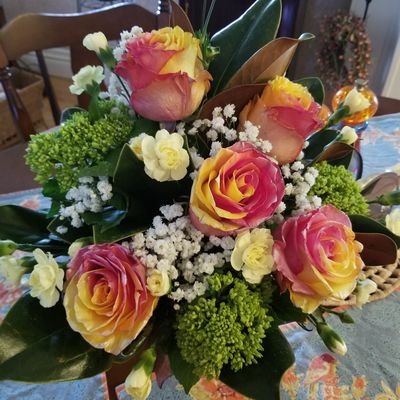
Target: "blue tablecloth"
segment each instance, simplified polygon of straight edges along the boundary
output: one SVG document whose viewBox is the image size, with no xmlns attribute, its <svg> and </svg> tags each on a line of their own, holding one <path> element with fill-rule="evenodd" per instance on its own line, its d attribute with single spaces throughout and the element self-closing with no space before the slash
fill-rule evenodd
<svg viewBox="0 0 400 400">
<path fill-rule="evenodd" d="M 330 317 L 330 321 L 345 340 L 349 349 L 346 356 L 340 357 L 328 352 L 315 332 L 306 332 L 293 323 L 281 328 L 295 349 L 296 363 L 285 375 L 282 381 L 281 390 L 283 399 L 380 400 L 400 400 L 400 292 L 395 292 L 385 299 L 365 305 L 362 310 L 354 309 L 349 312 L 357 323 L 344 325 Z M 392 169 L 400 162 L 400 113 L 371 119 L 367 130 L 362 134 L 361 151 L 364 161 L 364 176 Z M 37 400 L 71 400 L 108 399 L 104 374 L 77 382 L 36 385 L 29 385 L 11 382 L 0 382 L 0 399 Z M 201 381 L 191 392 L 192 396 L 187 396 L 174 378 L 169 378 L 160 390 L 155 383 L 149 400 L 186 399 L 195 398 L 199 400 L 235 399 L 239 400 L 244 398 L 234 393 L 228 388 L 216 381 Z M 38 190 L 33 190 L 0 196 L 0 204 L 13 203 L 36 209 L 48 205 Z M 23 288 L 9 290 L 0 280 L 0 320 L 4 317 L 9 308 L 22 293 Z M 122 385 L 116 390 L 121 399 L 128 399 Z"/>
</svg>

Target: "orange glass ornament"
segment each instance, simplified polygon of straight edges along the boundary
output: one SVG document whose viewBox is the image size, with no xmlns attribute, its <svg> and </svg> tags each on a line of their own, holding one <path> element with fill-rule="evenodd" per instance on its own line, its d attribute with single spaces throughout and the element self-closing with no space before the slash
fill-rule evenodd
<svg viewBox="0 0 400 400">
<path fill-rule="evenodd" d="M 356 126 L 364 123 L 370 119 L 376 112 L 378 107 L 378 101 L 377 97 L 373 91 L 367 87 L 367 81 L 361 80 L 356 80 L 354 87 L 350 85 L 345 86 L 338 91 L 334 96 L 332 100 L 332 107 L 334 111 L 337 109 L 338 105 L 344 101 L 348 93 L 355 87 L 362 95 L 368 99 L 370 106 L 363 110 L 348 117 L 342 121 L 342 124 L 352 126 Z"/>
</svg>

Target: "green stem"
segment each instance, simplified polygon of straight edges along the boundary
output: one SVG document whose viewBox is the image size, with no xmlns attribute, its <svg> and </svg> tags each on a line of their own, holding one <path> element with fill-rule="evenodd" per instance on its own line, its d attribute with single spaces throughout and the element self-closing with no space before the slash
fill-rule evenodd
<svg viewBox="0 0 400 400">
<path fill-rule="evenodd" d="M 202 29 L 204 35 L 205 34 L 206 34 L 208 27 L 209 22 L 216 2 L 216 0 L 212 0 L 205 22 Z"/>
</svg>

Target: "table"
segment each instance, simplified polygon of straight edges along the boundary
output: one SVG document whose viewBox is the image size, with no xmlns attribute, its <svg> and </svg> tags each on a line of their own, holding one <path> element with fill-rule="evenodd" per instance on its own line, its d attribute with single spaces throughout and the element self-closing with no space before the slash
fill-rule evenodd
<svg viewBox="0 0 400 400">
<path fill-rule="evenodd" d="M 331 317 L 329 321 L 346 341 L 349 350 L 346 356 L 342 357 L 334 355 L 327 350 L 315 332 L 305 332 L 295 324 L 286 325 L 281 328 L 295 350 L 297 364 L 284 375 L 281 386 L 282 398 L 286 400 L 303 399 L 358 400 L 400 400 L 400 312 L 400 292 L 395 292 L 385 299 L 368 304 L 362 310 L 353 309 L 349 312 L 356 322 L 345 326 Z M 400 162 L 400 113 L 373 118 L 370 122 L 369 126 L 362 136 L 361 149 L 364 159 L 364 175 L 376 173 L 392 167 Z M 108 399 L 104 374 L 77 382 L 38 385 L 27 385 L 11 382 L 0 382 L 0 399 L 37 400 Z M 198 400 L 243 399 L 218 382 L 201 381 L 191 392 Z M 47 205 L 37 188 L 23 192 L 0 195 L 0 205 L 11 202 L 33 208 L 37 208 Z M 168 378 L 161 391 L 155 383 L 149 400 L 183 400 L 190 399 L 174 378 Z M 0 280 L 0 321 L 13 302 L 21 295 L 23 288 L 8 290 Z M 122 386 L 117 388 L 117 394 L 121 400 L 129 399 Z M 13 170 L 10 166 L 10 177 Z"/>
</svg>

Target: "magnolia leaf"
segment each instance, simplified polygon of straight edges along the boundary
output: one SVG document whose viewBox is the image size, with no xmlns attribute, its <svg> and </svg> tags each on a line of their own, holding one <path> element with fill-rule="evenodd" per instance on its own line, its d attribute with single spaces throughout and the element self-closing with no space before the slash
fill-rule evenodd
<svg viewBox="0 0 400 400">
<path fill-rule="evenodd" d="M 79 228 L 75 228 L 69 225 L 69 221 L 64 219 L 62 221 L 59 216 L 49 222 L 47 226 L 48 231 L 54 234 L 54 235 L 68 243 L 72 243 L 76 240 L 83 237 L 91 236 L 90 228 L 86 226 Z M 66 232 L 62 234 L 58 232 L 57 228 L 61 226 L 65 226 L 69 229 Z"/>
<path fill-rule="evenodd" d="M 357 233 L 380 233 L 384 235 L 388 236 L 396 243 L 397 247 L 400 247 L 400 237 L 392 232 L 382 224 L 370 218 L 360 215 L 351 215 L 350 218 L 352 225 L 353 231 Z"/>
<path fill-rule="evenodd" d="M 322 82 L 319 78 L 315 77 L 307 77 L 295 81 L 295 82 L 300 84 L 303 86 L 305 86 L 313 97 L 315 101 L 321 105 L 323 104 L 325 95 L 325 90 Z"/>
<path fill-rule="evenodd" d="M 324 150 L 313 160 L 312 164 L 320 162 L 325 161 L 332 165 L 342 165 L 350 171 L 356 179 L 360 178 L 362 174 L 363 166 L 362 158 L 359 152 L 353 147 L 349 145 L 342 142 L 333 142 L 324 148 Z"/>
<path fill-rule="evenodd" d="M 361 253 L 361 257 L 367 266 L 375 266 L 392 264 L 396 262 L 397 258 L 397 248 L 396 244 L 393 239 L 388 236 L 384 234 L 378 233 L 356 233 L 356 240 L 363 244 L 363 250 Z"/>
<path fill-rule="evenodd" d="M 170 1 L 171 12 L 170 15 L 170 22 L 169 26 L 173 26 L 171 27 L 177 26 L 181 27 L 185 32 L 190 32 L 194 35 L 194 31 L 191 23 L 187 15 L 184 10 L 180 7 L 178 3 L 174 1 Z"/>
<path fill-rule="evenodd" d="M 268 43 L 260 49 L 244 63 L 244 64 L 234 75 L 229 81 L 225 87 L 225 89 L 236 86 L 245 84 L 264 83 L 273 78 L 284 75 L 296 51 L 298 44 L 302 41 L 314 38 L 314 35 L 305 33 L 297 39 L 282 37 L 276 39 Z"/>
<path fill-rule="evenodd" d="M 148 135 L 154 136 L 156 132 L 160 129 L 160 125 L 159 122 L 154 121 L 143 118 L 138 118 L 140 119 L 135 120 L 132 133 L 132 137 L 138 136 L 142 133 L 146 133 Z"/>
<path fill-rule="evenodd" d="M 18 249 L 25 251 L 32 251 L 36 248 L 40 248 L 46 251 L 50 251 L 55 254 L 65 253 L 67 244 L 58 240 L 52 236 L 47 228 L 48 220 L 45 213 L 31 210 L 23 207 L 12 205 L 0 206 L 0 240 L 11 240 L 18 244 Z"/>
<path fill-rule="evenodd" d="M 211 39 L 211 45 L 220 49 L 220 53 L 215 61 L 210 64 L 210 72 L 213 78 L 213 94 L 217 93 L 223 89 L 232 77 L 242 66 L 248 59 L 267 43 L 274 39 L 279 26 L 281 14 L 281 4 L 280 0 L 257 0 L 243 15 L 214 35 Z"/>
<path fill-rule="evenodd" d="M 264 350 L 262 358 L 258 359 L 257 364 L 253 364 L 245 367 L 238 372 L 234 372 L 226 368 L 221 373 L 220 380 L 243 395 L 258 400 L 275 400 L 280 398 L 280 383 L 283 375 L 293 364 L 295 360 L 292 349 L 286 338 L 278 328 L 272 328 L 266 331 L 266 336 L 263 343 Z"/>
<path fill-rule="evenodd" d="M 139 220 L 135 218 L 126 218 L 121 221 L 118 226 L 115 226 L 104 231 L 101 226 L 93 225 L 93 239 L 94 243 L 98 244 L 105 243 L 114 243 L 130 237 L 137 233 L 142 232 L 150 226 L 153 216 L 152 214 L 147 214 L 143 213 L 143 218 Z"/>
<path fill-rule="evenodd" d="M 182 386 L 183 386 L 186 393 L 188 393 L 193 385 L 199 381 L 199 377 L 192 372 L 193 367 L 182 358 L 179 348 L 176 345 L 172 346 L 168 354 L 171 369 L 174 375 Z"/>
<path fill-rule="evenodd" d="M 246 85 L 237 86 L 223 91 L 212 98 L 205 103 L 200 113 L 200 118 L 212 118 L 212 112 L 215 107 L 223 107 L 227 104 L 235 104 L 237 114 L 241 113 L 240 112 L 249 101 L 253 99 L 254 96 L 261 94 L 266 84 L 250 84 Z"/>
<path fill-rule="evenodd" d="M 313 134 L 307 138 L 309 144 L 304 151 L 304 158 L 307 160 L 312 160 L 319 156 L 325 147 L 334 141 L 338 135 L 339 131 L 332 129 L 324 129 Z"/>
<path fill-rule="evenodd" d="M 61 302 L 50 308 L 44 308 L 40 305 L 38 300 L 26 293 L 10 310 L 0 327 L 0 380 L 10 380 L 34 383 L 67 381 L 85 378 L 96 375 L 108 369 L 111 365 L 112 356 L 91 346 L 77 333 L 72 331 L 67 323 L 64 309 Z"/>
<path fill-rule="evenodd" d="M 369 178 L 367 182 L 363 186 L 362 193 L 364 197 L 368 200 L 373 200 L 380 196 L 393 191 L 397 189 L 400 185 L 400 177 L 396 173 L 392 172 L 386 172 L 372 178 L 373 179 Z"/>
</svg>

